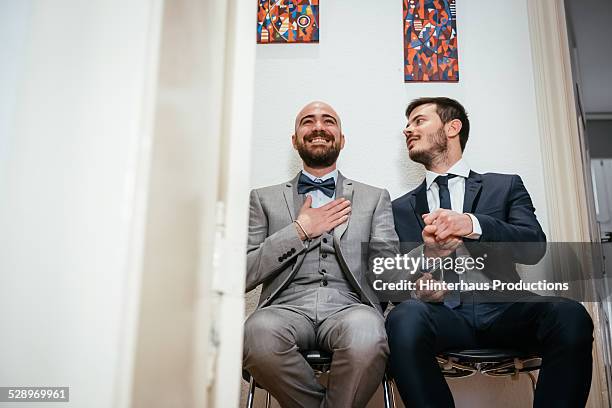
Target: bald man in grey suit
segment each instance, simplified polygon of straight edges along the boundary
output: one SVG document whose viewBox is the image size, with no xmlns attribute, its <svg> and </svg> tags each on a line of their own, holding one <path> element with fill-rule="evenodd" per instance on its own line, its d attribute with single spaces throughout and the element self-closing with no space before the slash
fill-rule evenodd
<svg viewBox="0 0 612 408">
<path fill-rule="evenodd" d="M 385 372 L 388 348 L 380 304 L 368 281 L 367 262 L 362 261 L 362 243 L 373 244 L 378 254 L 393 254 L 397 252 L 398 239 L 395 232 L 389 194 L 386 190 L 373 187 L 346 178 L 336 169 L 336 160 L 345 142 L 339 117 L 332 107 L 322 102 L 311 102 L 297 114 L 292 142 L 303 161 L 303 170 L 293 179 L 285 183 L 251 191 L 246 290 L 250 291 L 259 285 L 263 286 L 258 308 L 246 321 L 243 362 L 246 370 L 285 407 L 365 407 L 380 383 Z M 334 353 L 327 388 L 321 387 L 299 350 L 320 349 Z"/>
</svg>

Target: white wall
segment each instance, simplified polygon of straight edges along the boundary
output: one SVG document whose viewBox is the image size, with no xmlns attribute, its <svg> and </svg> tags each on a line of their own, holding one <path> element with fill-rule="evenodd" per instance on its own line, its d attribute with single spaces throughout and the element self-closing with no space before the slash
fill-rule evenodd
<svg viewBox="0 0 612 408">
<path fill-rule="evenodd" d="M 133 285 L 132 251 L 138 251 L 137 240 L 131 234 L 138 219 L 133 212 L 143 179 L 137 179 L 142 157 L 146 155 L 146 134 L 148 82 L 155 73 L 155 65 L 149 59 L 156 48 L 155 22 L 159 19 L 159 2 L 142 0 L 128 2 L 59 0 L 39 1 L 0 1 L 1 84 L 0 103 L 0 325 L 0 384 L 4 386 L 71 386 L 69 407 L 112 407 L 122 385 L 129 382 L 121 371 L 130 358 L 123 354 L 131 337 L 126 328 L 139 297 Z"/>
<path fill-rule="evenodd" d="M 520 174 L 532 196 L 540 220 L 546 230 L 547 223 L 543 175 L 541 163 L 526 1 L 475 0 L 457 1 L 460 82 L 455 84 L 418 83 L 408 84 L 403 83 L 402 1 L 387 1 L 374 3 L 335 0 L 320 3 L 320 44 L 257 45 L 257 55 L 252 170 L 252 186 L 256 187 L 286 181 L 298 171 L 300 163 L 290 144 L 294 117 L 301 106 L 313 99 L 329 101 L 341 115 L 347 143 L 340 157 L 339 168 L 349 177 L 389 189 L 394 199 L 415 186 L 423 176 L 421 168 L 409 161 L 401 131 L 405 125 L 404 110 L 409 101 L 420 96 L 447 96 L 458 99 L 468 109 L 472 130 L 465 155 L 474 170 L 482 172 L 491 171 Z"/>
<path fill-rule="evenodd" d="M 10 136 L 13 123 L 17 94 L 17 89 L 24 63 L 24 54 L 27 29 L 30 22 L 31 7 L 28 1 L 5 1 L 0 3 L 0 35 L 3 45 L 0 49 L 0 87 L 1 91 L 0 96 L 0 167 L 7 161 L 12 141 Z M 0 171 L 0 185 L 4 184 L 5 171 Z"/>
<path fill-rule="evenodd" d="M 272 45 L 257 45 L 256 77 L 251 186 L 256 187 L 283 182 L 294 176 L 300 167 L 300 162 L 290 143 L 295 113 L 310 100 L 323 100 L 332 104 L 340 114 L 347 143 L 340 157 L 339 168 L 349 177 L 388 189 L 394 199 L 416 186 L 423 178 L 423 169 L 408 159 L 402 131 L 406 123 L 404 111 L 409 101 L 420 96 L 448 96 L 459 100 L 467 108 L 471 121 L 471 132 L 465 156 L 476 172 L 520 173 L 533 199 L 539 219 L 546 231 L 548 226 L 535 97 L 526 1 L 466 0 L 457 2 L 460 83 L 404 84 L 403 79 L 402 1 L 361 2 L 335 0 L 320 2 L 320 44 Z M 487 406 L 492 400 L 504 407 L 525 406 L 530 403 L 529 381 L 524 378 L 518 383 L 501 380 L 474 380 L 452 382 L 458 406 L 472 407 Z M 252 309 L 255 295 L 249 294 L 248 299 Z"/>
</svg>

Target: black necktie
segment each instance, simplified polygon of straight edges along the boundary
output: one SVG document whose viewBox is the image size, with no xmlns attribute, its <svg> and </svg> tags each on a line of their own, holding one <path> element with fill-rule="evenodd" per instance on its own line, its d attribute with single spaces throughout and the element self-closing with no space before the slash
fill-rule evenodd
<svg viewBox="0 0 612 408">
<path fill-rule="evenodd" d="M 450 194 L 448 187 L 448 180 L 452 178 L 456 177 L 456 175 L 450 174 L 446 176 L 437 176 L 435 180 L 438 186 L 439 190 L 440 208 L 452 210 Z"/>
<path fill-rule="evenodd" d="M 332 197 L 334 194 L 336 185 L 333 176 L 321 182 L 316 182 L 312 180 L 308 177 L 302 173 L 299 179 L 297 188 L 299 194 L 305 194 L 311 191 L 315 190 L 319 190 L 328 197 Z"/>
<path fill-rule="evenodd" d="M 452 210 L 450 194 L 448 187 L 448 180 L 457 176 L 450 174 L 446 176 L 438 176 L 435 180 L 438 186 L 439 190 L 440 208 Z M 454 290 L 447 293 L 444 298 L 444 305 L 449 308 L 453 309 L 460 305 L 460 290 Z M 444 279 L 446 283 L 452 283 L 454 284 L 459 283 L 459 276 L 452 270 L 446 270 Z M 450 256 L 454 259 L 456 258 L 456 254 L 453 252 Z"/>
</svg>

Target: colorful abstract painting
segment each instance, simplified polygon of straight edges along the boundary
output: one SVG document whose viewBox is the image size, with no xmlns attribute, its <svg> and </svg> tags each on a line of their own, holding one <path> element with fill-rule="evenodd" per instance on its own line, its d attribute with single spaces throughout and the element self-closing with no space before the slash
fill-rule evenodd
<svg viewBox="0 0 612 408">
<path fill-rule="evenodd" d="M 319 0 L 258 0 L 257 43 L 317 43 L 319 39 Z"/>
<path fill-rule="evenodd" d="M 432 81 L 457 82 L 459 77 L 457 38 L 455 0 L 403 0 L 404 34 L 404 72 L 405 82 L 427 82 Z"/>
</svg>

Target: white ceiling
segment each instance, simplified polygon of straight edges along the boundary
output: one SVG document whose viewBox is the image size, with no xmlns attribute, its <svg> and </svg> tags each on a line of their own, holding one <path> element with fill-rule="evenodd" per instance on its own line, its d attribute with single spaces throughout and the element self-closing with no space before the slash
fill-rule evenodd
<svg viewBox="0 0 612 408">
<path fill-rule="evenodd" d="M 612 0 L 565 0 L 566 12 L 569 25 L 570 36 L 574 38 L 577 48 L 579 70 L 582 87 L 583 105 L 586 113 L 612 113 Z"/>
</svg>

